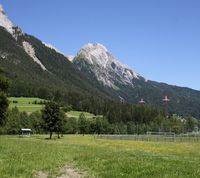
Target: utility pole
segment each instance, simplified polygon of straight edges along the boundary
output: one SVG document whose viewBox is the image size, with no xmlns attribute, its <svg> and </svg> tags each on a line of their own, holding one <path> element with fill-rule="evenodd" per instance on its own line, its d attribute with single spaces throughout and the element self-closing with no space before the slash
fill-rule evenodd
<svg viewBox="0 0 200 178">
<path fill-rule="evenodd" d="M 168 118 L 168 104 L 170 101 L 170 100 L 167 95 L 166 95 L 164 99 L 162 99 L 162 101 L 164 105 L 165 109 L 165 113 Z"/>
</svg>

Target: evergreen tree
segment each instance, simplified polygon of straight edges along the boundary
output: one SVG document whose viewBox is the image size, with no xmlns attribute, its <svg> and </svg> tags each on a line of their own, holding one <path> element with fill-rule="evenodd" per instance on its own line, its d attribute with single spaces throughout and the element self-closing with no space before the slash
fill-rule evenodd
<svg viewBox="0 0 200 178">
<path fill-rule="evenodd" d="M 8 120 L 5 125 L 5 133 L 8 134 L 19 134 L 21 126 L 20 117 L 20 113 L 19 111 L 16 107 L 12 109 L 13 110 L 8 111 Z"/>
<path fill-rule="evenodd" d="M 81 113 L 79 117 L 78 123 L 79 129 L 79 133 L 84 135 L 85 134 L 87 133 L 88 129 L 88 127 L 85 115 L 82 113 Z"/>
<path fill-rule="evenodd" d="M 31 113 L 29 117 L 29 119 L 31 123 L 31 128 L 33 133 L 35 133 L 42 134 L 43 132 L 43 124 L 44 126 L 43 121 L 41 115 L 42 114 L 38 111 Z"/>
<path fill-rule="evenodd" d="M 197 119 L 196 119 L 192 117 L 191 117 L 187 119 L 186 124 L 187 131 L 190 132 L 195 131 L 195 127 L 198 127 L 198 123 Z"/>
<path fill-rule="evenodd" d="M 0 69 L 0 126 L 3 125 L 6 119 L 6 112 L 8 107 L 8 103 L 7 96 L 8 88 L 9 84 L 7 79 L 4 77 L 2 69 Z"/>
<path fill-rule="evenodd" d="M 70 117 L 72 118 L 68 118 L 67 117 L 66 122 L 64 126 L 64 129 L 67 134 L 74 134 L 78 132 L 78 123 L 76 118 Z"/>
</svg>

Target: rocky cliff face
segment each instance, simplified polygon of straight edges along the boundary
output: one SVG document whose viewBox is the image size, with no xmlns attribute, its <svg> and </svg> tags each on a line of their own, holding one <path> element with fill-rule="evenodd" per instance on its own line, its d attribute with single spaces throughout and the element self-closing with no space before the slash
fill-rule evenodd
<svg viewBox="0 0 200 178">
<path fill-rule="evenodd" d="M 9 33 L 13 34 L 14 32 L 14 25 L 12 21 L 8 18 L 1 4 L 0 5 L 0 26 L 4 27 Z"/>
<path fill-rule="evenodd" d="M 88 43 L 90 44 L 85 45 L 77 54 L 73 61 L 73 63 L 77 65 L 79 69 L 80 70 L 84 70 L 84 68 L 90 71 L 96 78 L 96 79 L 104 85 L 112 88 L 116 89 L 118 84 L 123 85 L 135 86 L 134 85 L 134 81 L 135 79 L 139 80 L 140 79 L 145 80 L 140 75 L 125 65 L 120 63 L 107 49 L 106 47 L 101 44 L 95 43 L 97 44 Z"/>
</svg>

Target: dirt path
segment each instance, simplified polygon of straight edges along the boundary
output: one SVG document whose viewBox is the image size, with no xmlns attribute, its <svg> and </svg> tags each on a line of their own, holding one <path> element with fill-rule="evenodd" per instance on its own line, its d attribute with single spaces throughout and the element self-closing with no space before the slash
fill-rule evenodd
<svg viewBox="0 0 200 178">
<path fill-rule="evenodd" d="M 59 178 L 83 178 L 87 175 L 86 174 L 85 172 L 81 172 L 78 170 L 71 167 L 66 166 L 60 170 L 61 176 L 56 177 Z"/>
<path fill-rule="evenodd" d="M 48 178 L 48 173 L 46 172 L 39 171 L 35 173 L 34 173 L 33 177 L 36 178 Z"/>
<path fill-rule="evenodd" d="M 86 176 L 86 172 L 82 172 L 79 170 L 75 168 L 68 166 L 64 166 L 66 167 L 61 168 L 58 174 L 59 174 L 59 176 L 55 176 L 55 178 L 84 178 Z M 34 172 L 34 177 L 37 178 L 48 178 L 48 173 L 46 172 L 39 171 L 35 173 Z"/>
</svg>

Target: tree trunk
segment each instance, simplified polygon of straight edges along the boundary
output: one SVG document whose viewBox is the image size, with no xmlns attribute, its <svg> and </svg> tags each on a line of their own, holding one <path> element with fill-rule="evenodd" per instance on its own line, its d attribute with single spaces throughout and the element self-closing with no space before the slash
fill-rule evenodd
<svg viewBox="0 0 200 178">
<path fill-rule="evenodd" d="M 60 138 L 59 133 L 58 131 L 58 140 Z"/>
<path fill-rule="evenodd" d="M 50 132 L 50 140 L 52 137 L 52 132 Z"/>
</svg>

